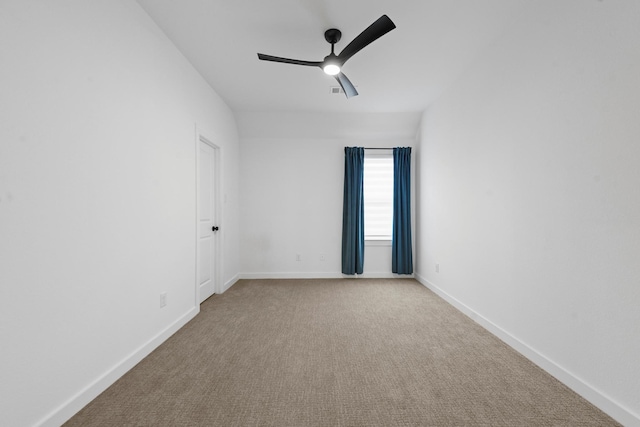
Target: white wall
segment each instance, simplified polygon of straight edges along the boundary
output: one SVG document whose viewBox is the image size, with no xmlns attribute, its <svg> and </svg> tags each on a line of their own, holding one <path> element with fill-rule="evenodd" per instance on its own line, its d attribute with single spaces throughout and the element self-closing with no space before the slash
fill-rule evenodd
<svg viewBox="0 0 640 427">
<path fill-rule="evenodd" d="M 417 272 L 420 279 L 626 425 L 640 425 L 640 260 L 640 166 L 640 25 L 640 3 L 632 1 L 550 1 L 532 2 L 522 20 L 508 31 L 424 114 L 418 159 L 419 185 Z M 435 263 L 440 263 L 440 273 L 435 272 Z"/>
<path fill-rule="evenodd" d="M 330 277 L 341 277 L 341 240 L 344 166 L 344 146 L 382 147 L 413 146 L 420 115 L 348 115 L 289 113 L 253 113 L 240 115 L 238 120 L 244 133 L 241 137 L 241 224 L 242 270 L 243 277 L 279 278 Z M 384 246 L 365 246 L 364 277 L 391 277 L 391 244 Z M 296 261 L 296 254 L 301 255 L 301 261 Z"/>
<path fill-rule="evenodd" d="M 226 213 L 224 282 L 232 281 L 238 272 L 238 137 L 232 113 L 134 1 L 120 0 L 86 1 L 74 0 L 56 2 L 19 0 L 0 3 L 0 247 L 0 412 L 3 426 L 59 425 L 197 312 L 195 297 L 195 125 L 214 131 L 224 150 Z M 168 306 L 159 309 L 159 292 L 168 292 Z"/>
</svg>

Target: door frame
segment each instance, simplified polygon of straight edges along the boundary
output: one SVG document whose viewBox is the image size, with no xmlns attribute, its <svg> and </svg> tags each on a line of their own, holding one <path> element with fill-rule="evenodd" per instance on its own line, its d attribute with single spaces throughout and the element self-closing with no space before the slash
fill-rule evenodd
<svg viewBox="0 0 640 427">
<path fill-rule="evenodd" d="M 221 278 L 222 256 L 221 244 L 224 233 L 224 227 L 221 227 L 223 210 L 221 204 L 222 180 L 222 175 L 221 171 L 223 150 L 218 140 L 213 133 L 204 131 L 196 124 L 195 151 L 195 185 L 195 209 L 196 207 L 195 229 L 195 305 L 200 306 L 199 261 L 199 233 L 200 211 L 199 207 L 200 201 L 199 193 L 200 189 L 199 179 L 200 173 L 199 161 L 200 159 L 200 144 L 204 143 L 210 146 L 214 151 L 214 185 L 213 189 L 214 193 L 214 222 L 220 228 L 214 241 L 214 248 L 213 267 L 214 273 L 212 279 L 214 282 L 214 293 L 218 294 L 222 292 Z"/>
</svg>

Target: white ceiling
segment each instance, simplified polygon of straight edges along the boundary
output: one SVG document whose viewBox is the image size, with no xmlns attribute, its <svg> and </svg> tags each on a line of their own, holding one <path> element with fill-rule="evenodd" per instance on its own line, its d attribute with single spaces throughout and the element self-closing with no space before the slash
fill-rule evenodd
<svg viewBox="0 0 640 427">
<path fill-rule="evenodd" d="M 218 0 L 138 0 L 138 2 L 215 90 L 235 112 L 413 113 L 422 112 L 450 84 L 522 13 L 526 0 Z M 338 85 L 335 79 L 324 74 L 319 68 L 269 62 L 258 60 L 257 53 L 307 60 L 320 61 L 330 52 L 330 45 L 324 39 L 324 31 L 330 27 L 342 30 L 342 39 L 336 46 L 336 53 L 340 52 L 351 40 L 383 14 L 387 14 L 398 27 L 360 51 L 345 64 L 343 71 L 358 89 L 360 96 L 348 99 L 343 95 L 330 94 L 330 88 Z"/>
</svg>

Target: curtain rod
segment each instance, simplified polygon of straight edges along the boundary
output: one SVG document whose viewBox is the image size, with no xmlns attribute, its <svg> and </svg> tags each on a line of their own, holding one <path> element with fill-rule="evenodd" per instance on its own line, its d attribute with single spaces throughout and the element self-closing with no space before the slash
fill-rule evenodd
<svg viewBox="0 0 640 427">
<path fill-rule="evenodd" d="M 393 150 L 393 147 L 386 148 L 382 147 L 363 147 L 364 149 L 369 150 Z"/>
</svg>

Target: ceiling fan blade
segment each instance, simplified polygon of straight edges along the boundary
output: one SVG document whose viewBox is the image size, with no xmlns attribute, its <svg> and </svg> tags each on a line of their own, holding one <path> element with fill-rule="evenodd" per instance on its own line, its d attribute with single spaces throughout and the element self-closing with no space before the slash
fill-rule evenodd
<svg viewBox="0 0 640 427">
<path fill-rule="evenodd" d="M 390 31 L 397 27 L 395 25 L 387 15 L 383 15 L 361 33 L 344 48 L 338 56 L 339 59 L 343 64 L 356 53 L 371 43 Z"/>
<path fill-rule="evenodd" d="M 260 60 L 284 63 L 291 64 L 307 66 L 315 66 L 320 67 L 322 64 L 322 62 L 306 61 L 279 57 L 257 53 Z"/>
<path fill-rule="evenodd" d="M 344 91 L 347 98 L 358 95 L 358 93 L 353 85 L 347 77 L 341 72 L 334 76 Z"/>
</svg>

